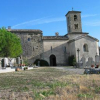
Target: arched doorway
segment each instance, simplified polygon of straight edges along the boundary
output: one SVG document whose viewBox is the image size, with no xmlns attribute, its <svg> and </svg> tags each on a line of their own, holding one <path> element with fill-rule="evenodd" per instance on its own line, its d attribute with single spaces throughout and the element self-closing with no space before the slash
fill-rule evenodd
<svg viewBox="0 0 100 100">
<path fill-rule="evenodd" d="M 55 55 L 51 55 L 50 58 L 50 66 L 56 66 L 56 56 Z"/>
</svg>

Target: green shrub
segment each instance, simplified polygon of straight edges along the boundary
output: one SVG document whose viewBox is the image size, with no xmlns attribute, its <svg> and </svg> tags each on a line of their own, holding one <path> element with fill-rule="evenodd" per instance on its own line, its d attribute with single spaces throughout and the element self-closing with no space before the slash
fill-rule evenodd
<svg viewBox="0 0 100 100">
<path fill-rule="evenodd" d="M 77 65 L 76 64 L 76 57 L 75 59 L 74 55 L 70 55 L 72 56 L 69 56 L 68 60 L 68 64 L 71 66 Z"/>
<path fill-rule="evenodd" d="M 24 63 L 27 67 L 29 64 L 27 59 L 24 59 Z"/>
<path fill-rule="evenodd" d="M 36 64 L 38 67 L 38 62 L 40 62 L 40 66 L 49 66 L 48 62 L 42 59 L 38 59 L 33 63 Z"/>
<path fill-rule="evenodd" d="M 28 68 L 29 67 L 24 67 L 24 70 L 27 70 Z"/>
</svg>

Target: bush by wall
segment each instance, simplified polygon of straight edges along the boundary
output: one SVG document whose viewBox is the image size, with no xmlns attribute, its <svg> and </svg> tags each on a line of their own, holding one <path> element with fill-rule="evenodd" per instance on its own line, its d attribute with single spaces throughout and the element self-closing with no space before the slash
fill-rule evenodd
<svg viewBox="0 0 100 100">
<path fill-rule="evenodd" d="M 34 63 L 35 64 L 38 66 L 38 61 L 39 63 L 39 65 L 42 66 L 49 66 L 48 62 L 42 59 L 36 59 Z"/>
<path fill-rule="evenodd" d="M 74 55 L 70 55 L 72 56 L 69 56 L 68 61 L 68 65 L 72 66 L 76 65 L 76 57 L 75 59 Z"/>
</svg>

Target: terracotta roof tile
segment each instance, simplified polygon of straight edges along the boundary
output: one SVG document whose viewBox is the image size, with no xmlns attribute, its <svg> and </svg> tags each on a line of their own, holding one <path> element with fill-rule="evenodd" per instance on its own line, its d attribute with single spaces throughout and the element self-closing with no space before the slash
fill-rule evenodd
<svg viewBox="0 0 100 100">
<path fill-rule="evenodd" d="M 46 40 L 68 40 L 68 37 L 66 36 L 43 36 L 43 39 Z"/>
</svg>

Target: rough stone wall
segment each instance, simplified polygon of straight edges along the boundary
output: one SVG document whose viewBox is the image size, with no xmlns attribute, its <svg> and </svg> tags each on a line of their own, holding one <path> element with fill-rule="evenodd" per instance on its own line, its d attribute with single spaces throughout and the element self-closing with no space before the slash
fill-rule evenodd
<svg viewBox="0 0 100 100">
<path fill-rule="evenodd" d="M 75 32 L 82 32 L 81 19 L 81 14 L 79 13 L 69 13 L 66 17 L 67 23 L 67 27 L 68 33 Z M 74 15 L 77 15 L 77 20 L 75 22 L 74 19 Z M 74 24 L 78 24 L 78 29 L 75 29 Z M 70 32 L 69 29 L 69 25 L 70 27 Z M 68 20 L 69 18 L 69 22 Z"/>
<path fill-rule="evenodd" d="M 69 54 L 68 47 L 68 43 L 67 45 L 68 40 L 43 40 L 44 51 L 43 56 L 44 54 L 44 60 L 46 60 L 50 65 L 50 55 L 52 55 L 52 54 L 56 56 L 56 60 L 57 66 L 62 65 L 66 65 L 67 63 L 67 59 Z M 66 46 L 66 51 L 65 49 Z M 52 47 L 52 51 L 51 49 Z"/>
<path fill-rule="evenodd" d="M 75 47 L 76 51 L 75 49 L 76 54 L 76 58 L 78 62 L 78 55 L 77 50 L 79 47 L 80 50 L 79 55 L 79 59 L 80 61 L 83 56 L 86 58 L 87 61 L 89 57 L 92 57 L 95 62 L 95 58 L 96 54 L 99 55 L 98 44 L 98 42 L 91 38 L 87 36 L 83 38 L 75 41 Z M 84 52 L 83 47 L 84 44 L 87 44 L 88 46 L 88 52 Z"/>
<path fill-rule="evenodd" d="M 35 60 L 40 58 L 46 60 L 50 65 L 50 57 L 52 54 L 56 56 L 56 60 L 57 66 L 62 65 L 67 65 L 68 60 L 68 56 L 75 55 L 76 57 L 77 62 L 78 60 L 78 55 L 77 50 L 79 47 L 80 51 L 79 55 L 80 61 L 83 56 L 87 59 L 90 57 L 92 57 L 94 61 L 95 59 L 95 58 L 96 53 L 99 54 L 98 46 L 98 42 L 92 38 L 90 36 L 89 38 L 87 34 L 68 34 L 68 38 L 64 39 L 66 38 L 63 39 L 59 37 L 59 39 L 55 37 L 55 39 L 51 39 L 49 36 L 49 39 L 44 39 L 42 38 L 42 34 L 39 32 L 34 33 L 26 32 L 15 32 L 15 34 L 16 34 L 20 37 L 23 50 L 23 58 L 28 59 L 28 60 L 30 64 L 34 63 Z M 88 45 L 89 52 L 84 52 L 83 49 L 83 45 L 86 44 Z M 75 40 L 71 42 L 69 42 L 69 41 L 74 39 L 76 39 L 78 40 Z M 80 37 L 83 35 L 83 36 L 81 39 Z M 66 47 L 66 52 L 65 50 Z M 77 39 L 78 37 L 79 39 Z"/>
<path fill-rule="evenodd" d="M 43 49 L 43 45 L 42 34 L 37 32 L 37 33 L 23 32 L 19 32 L 21 33 L 14 33 L 20 37 L 23 51 L 23 54 L 22 55 L 24 59 L 28 59 L 28 60 L 30 64 L 34 63 L 35 60 L 42 57 Z"/>
<path fill-rule="evenodd" d="M 68 43 L 69 52 L 69 56 L 74 55 L 76 58 L 76 54 L 75 50 L 76 52 L 75 44 L 75 40 L 74 42 Z"/>
</svg>

